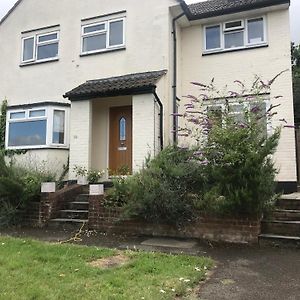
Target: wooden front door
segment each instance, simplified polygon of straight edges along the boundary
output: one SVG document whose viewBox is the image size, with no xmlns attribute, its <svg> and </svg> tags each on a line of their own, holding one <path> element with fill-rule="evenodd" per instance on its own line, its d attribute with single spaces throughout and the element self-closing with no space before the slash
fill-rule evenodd
<svg viewBox="0 0 300 300">
<path fill-rule="evenodd" d="M 110 108 L 110 134 L 109 157 L 109 167 L 111 175 L 125 175 L 124 173 L 132 174 L 132 106 L 125 106 L 123 107 L 114 107 Z"/>
</svg>

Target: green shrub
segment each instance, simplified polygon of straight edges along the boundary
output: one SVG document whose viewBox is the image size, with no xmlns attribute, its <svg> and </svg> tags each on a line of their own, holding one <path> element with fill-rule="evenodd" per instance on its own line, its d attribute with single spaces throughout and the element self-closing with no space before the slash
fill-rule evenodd
<svg viewBox="0 0 300 300">
<path fill-rule="evenodd" d="M 120 177 L 113 179 L 113 187 L 109 189 L 106 193 L 104 201 L 106 206 L 111 207 L 123 207 L 128 201 L 130 194 L 130 181 L 134 179 L 130 178 L 127 178 L 123 176 L 120 176 Z"/>
<path fill-rule="evenodd" d="M 194 203 L 195 197 L 195 193 L 200 193 L 204 184 L 204 179 L 201 166 L 196 162 L 191 159 L 191 151 L 174 147 L 167 147 L 157 155 L 154 159 L 149 161 L 147 166 L 141 171 L 125 181 L 126 187 L 122 184 L 123 193 L 128 199 L 124 207 L 125 215 L 130 216 L 136 216 L 144 219 L 150 222 L 179 224 L 193 220 L 195 216 Z M 124 196 L 122 202 L 126 202 Z"/>
<path fill-rule="evenodd" d="M 203 164 L 207 181 L 202 193 L 198 198 L 196 207 L 205 214 L 243 218 L 259 218 L 265 210 L 269 208 L 275 198 L 275 178 L 277 171 L 272 160 L 272 156 L 275 152 L 278 144 L 281 128 L 273 129 L 273 132 L 267 132 L 267 127 L 272 121 L 272 117 L 277 113 L 273 111 L 279 104 L 272 104 L 279 101 L 280 96 L 273 96 L 270 107 L 266 109 L 264 93 L 269 93 L 271 85 L 281 73 L 266 83 L 257 77 L 249 90 L 241 81 L 234 81 L 239 87 L 237 91 L 224 92 L 224 99 L 215 87 L 213 80 L 208 84 L 193 83 L 201 87 L 202 95 L 198 98 L 190 96 L 191 102 L 186 105 L 186 111 L 182 116 L 188 125 L 179 131 L 198 141 L 199 149 L 193 157 Z"/>
<path fill-rule="evenodd" d="M 6 164 L 3 152 L 0 151 L 0 226 L 11 224 L 17 222 L 17 212 L 19 209 L 26 208 L 26 205 L 31 201 L 39 201 L 41 184 L 43 182 L 55 180 L 55 176 L 45 171 L 38 171 L 33 169 L 29 169 Z"/>
</svg>

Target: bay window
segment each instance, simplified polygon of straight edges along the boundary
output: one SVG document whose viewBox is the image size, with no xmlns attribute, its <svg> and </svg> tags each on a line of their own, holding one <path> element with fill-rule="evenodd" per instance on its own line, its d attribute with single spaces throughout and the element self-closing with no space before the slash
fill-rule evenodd
<svg viewBox="0 0 300 300">
<path fill-rule="evenodd" d="M 250 48 L 254 46 L 262 46 L 267 44 L 266 35 L 266 22 L 265 17 L 257 17 L 259 18 L 244 19 L 221 23 L 219 24 L 209 25 L 204 27 L 204 52 L 219 52 L 231 50 L 238 49 Z"/>
<path fill-rule="evenodd" d="M 6 147 L 8 149 L 29 149 L 34 148 L 34 149 L 50 147 L 66 148 L 68 146 L 67 133 L 66 131 L 67 127 L 67 119 L 68 109 L 59 107 L 47 106 L 49 107 L 12 110 L 8 110 L 7 114 Z"/>
</svg>

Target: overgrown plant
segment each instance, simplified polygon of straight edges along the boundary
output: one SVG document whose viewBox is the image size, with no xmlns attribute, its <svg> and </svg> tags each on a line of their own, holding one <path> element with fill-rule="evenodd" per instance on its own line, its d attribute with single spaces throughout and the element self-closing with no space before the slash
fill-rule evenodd
<svg viewBox="0 0 300 300">
<path fill-rule="evenodd" d="M 54 181 L 55 176 L 47 172 L 39 171 L 32 169 L 27 169 L 6 163 L 4 154 L 0 150 L 0 226 L 4 226 L 17 223 L 18 217 L 17 211 L 20 209 L 25 208 L 30 201 L 39 201 L 41 183 L 47 181 Z"/>
<path fill-rule="evenodd" d="M 198 149 L 193 154 L 192 158 L 204 166 L 207 182 L 201 197 L 198 198 L 197 208 L 208 214 L 255 218 L 260 217 L 263 212 L 272 202 L 274 196 L 274 182 L 277 171 L 272 160 L 272 156 L 276 150 L 280 135 L 280 128 L 272 128 L 272 118 L 278 113 L 274 111 L 280 104 L 280 95 L 267 100 L 265 95 L 269 95 L 272 85 L 282 72 L 266 83 L 257 77 L 249 90 L 242 81 L 235 81 L 238 91 L 221 92 L 215 88 L 214 79 L 208 84 L 192 83 L 200 88 L 201 92 L 200 97 L 188 96 L 189 102 L 185 106 L 185 112 L 178 117 L 183 118 L 185 126 L 179 129 L 179 135 L 185 137 L 194 142 Z M 282 127 L 291 127 L 286 124 Z M 285 124 L 285 120 L 280 120 Z"/>
<path fill-rule="evenodd" d="M 160 223 L 161 222 L 179 225 L 193 220 L 195 216 L 194 204 L 195 198 L 195 194 L 201 193 L 202 188 L 205 180 L 203 177 L 202 170 L 196 162 L 190 160 L 191 155 L 191 151 L 187 149 L 181 149 L 175 146 L 169 146 L 163 150 L 153 159 L 148 162 L 146 167 L 136 174 L 119 182 L 110 194 L 110 199 L 115 201 L 119 205 L 125 204 L 124 206 L 125 216 L 135 216 L 150 222 Z"/>
</svg>

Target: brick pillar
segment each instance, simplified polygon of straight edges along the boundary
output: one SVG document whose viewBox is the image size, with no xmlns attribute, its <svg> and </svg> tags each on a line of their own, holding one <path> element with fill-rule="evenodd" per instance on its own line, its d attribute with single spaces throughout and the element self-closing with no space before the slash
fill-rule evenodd
<svg viewBox="0 0 300 300">
<path fill-rule="evenodd" d="M 45 226 L 50 219 L 51 217 L 52 209 L 53 193 L 43 193 L 42 192 L 41 197 L 39 212 L 39 217 L 38 226 L 43 227 Z"/>
<path fill-rule="evenodd" d="M 103 201 L 104 195 L 90 195 L 89 198 L 89 207 L 88 220 L 89 228 L 92 229 L 100 229 L 101 227 L 101 223 L 103 207 Z"/>
</svg>

